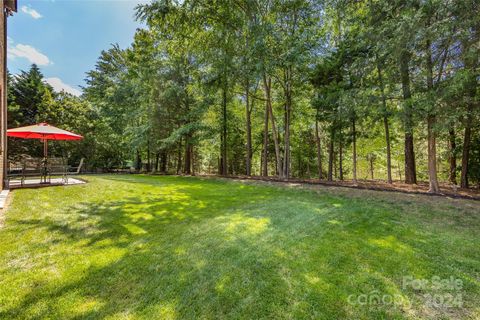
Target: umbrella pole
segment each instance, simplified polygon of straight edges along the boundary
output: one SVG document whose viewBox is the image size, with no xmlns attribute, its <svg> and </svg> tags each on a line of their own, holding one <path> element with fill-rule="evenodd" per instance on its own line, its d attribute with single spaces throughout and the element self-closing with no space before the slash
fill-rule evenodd
<svg viewBox="0 0 480 320">
<path fill-rule="evenodd" d="M 47 168 L 48 150 L 48 141 L 47 139 L 43 139 L 44 143 L 44 160 L 43 162 L 44 166 L 43 171 L 43 177 L 41 178 L 44 180 L 40 182 L 43 183 L 47 183 Z"/>
</svg>

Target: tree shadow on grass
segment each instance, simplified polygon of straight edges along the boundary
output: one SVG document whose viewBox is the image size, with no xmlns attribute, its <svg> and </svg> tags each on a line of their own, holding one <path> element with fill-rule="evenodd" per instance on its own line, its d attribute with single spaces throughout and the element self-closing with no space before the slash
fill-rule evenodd
<svg viewBox="0 0 480 320">
<path fill-rule="evenodd" d="M 4 318 L 68 318 L 72 319 L 137 316 L 147 318 L 290 318 L 302 317 L 331 319 L 354 318 L 406 318 L 404 306 L 397 308 L 387 305 L 368 307 L 348 304 L 349 294 L 358 295 L 376 290 L 389 294 L 399 293 L 411 298 L 412 292 L 402 292 L 401 277 L 407 275 L 427 277 L 438 272 L 438 262 L 422 260 L 430 236 L 398 222 L 399 217 L 380 208 L 371 209 L 371 204 L 353 204 L 346 198 L 313 199 L 313 195 L 302 193 L 299 198 L 275 189 L 240 186 L 230 183 L 210 183 L 201 187 L 188 183 L 161 195 L 154 193 L 108 201 L 82 202 L 68 209 L 69 220 L 60 222 L 53 219 L 25 219 L 17 222 L 46 231 L 51 235 L 53 251 L 57 243 L 70 244 L 73 252 L 83 252 L 87 264 L 80 274 L 55 282 L 48 281 L 31 288 L 19 304 L 0 313 Z M 96 258 L 109 250 L 117 252 L 113 257 L 97 263 Z"/>
</svg>

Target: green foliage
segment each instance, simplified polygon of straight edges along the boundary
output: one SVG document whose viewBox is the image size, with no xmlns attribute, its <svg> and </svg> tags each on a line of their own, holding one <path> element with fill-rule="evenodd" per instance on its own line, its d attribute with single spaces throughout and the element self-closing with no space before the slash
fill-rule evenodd
<svg viewBox="0 0 480 320">
<path fill-rule="evenodd" d="M 48 104 L 52 104 L 52 88 L 43 82 L 43 76 L 38 67 L 34 63 L 28 72 L 24 71 L 17 75 L 9 77 L 11 88 L 10 87 L 11 93 L 8 97 L 12 99 L 10 102 L 12 115 L 9 122 L 10 127 L 28 125 L 35 123 L 38 119 L 40 105 L 43 104 L 43 108 L 48 108 Z"/>
<path fill-rule="evenodd" d="M 56 93 L 49 85 L 44 82 L 43 76 L 36 65 L 32 65 L 29 71 L 23 71 L 17 76 L 8 75 L 9 86 L 8 99 L 8 127 L 12 128 L 20 126 L 32 125 L 36 123 L 45 122 L 58 127 L 84 135 L 85 139 L 81 141 L 69 142 L 63 141 L 49 142 L 49 156 L 65 158 L 63 159 L 73 165 L 78 164 L 81 158 L 87 158 L 93 162 L 96 139 L 92 134 L 95 118 L 94 112 L 89 104 L 81 98 L 73 96 L 64 92 Z M 41 143 L 37 140 L 9 138 L 8 145 L 9 159 L 21 159 L 26 156 L 43 157 L 43 148 Z"/>
<path fill-rule="evenodd" d="M 251 151 L 252 172 L 260 175 L 263 149 L 267 149 L 268 172 L 312 177 L 316 171 L 315 120 L 320 122 L 321 158 L 332 152 L 332 165 L 336 171 L 344 170 L 350 178 L 353 171 L 353 143 L 358 144 L 357 153 L 359 171 L 368 171 L 367 154 L 375 153 L 380 179 L 385 177 L 387 152 L 386 129 L 388 125 L 393 178 L 401 181 L 405 157 L 404 132 L 413 135 L 419 177 L 427 178 L 427 119 L 435 118 L 435 124 L 430 129 L 437 137 L 440 180 L 447 180 L 448 166 L 446 154 L 462 154 L 448 149 L 446 138 L 452 129 L 458 141 L 457 149 L 469 146 L 471 182 L 477 181 L 471 171 L 478 165 L 475 155 L 477 129 L 474 124 L 479 121 L 478 102 L 478 21 L 474 12 L 479 9 L 469 2 L 459 4 L 440 1 L 387 2 L 383 1 L 260 1 L 256 0 L 224 1 L 189 0 L 183 1 L 162 0 L 139 5 L 136 10 L 136 18 L 145 23 L 145 28 L 137 31 L 131 47 L 123 50 L 116 45 L 102 53 L 95 69 L 88 73 L 85 97 L 103 124 L 98 134 L 104 146 L 102 159 L 108 158 L 108 151 L 115 155 L 104 167 L 117 166 L 128 160 L 143 161 L 145 170 L 160 170 L 159 165 L 151 165 L 152 160 L 161 158 L 167 171 L 188 173 L 195 168 L 203 172 L 222 172 L 222 158 L 227 157 L 227 173 L 239 174 L 247 171 L 247 154 Z M 266 146 L 264 145 L 265 105 L 272 105 L 273 120 L 269 115 Z M 474 130 L 469 144 L 461 139 L 467 127 Z M 115 150 L 107 148 L 109 141 L 115 146 Z M 271 128 L 275 120 L 276 137 Z M 331 139 L 333 150 L 327 150 Z M 340 169 L 340 156 L 345 160 Z M 276 168 L 284 162 L 284 168 Z"/>
</svg>

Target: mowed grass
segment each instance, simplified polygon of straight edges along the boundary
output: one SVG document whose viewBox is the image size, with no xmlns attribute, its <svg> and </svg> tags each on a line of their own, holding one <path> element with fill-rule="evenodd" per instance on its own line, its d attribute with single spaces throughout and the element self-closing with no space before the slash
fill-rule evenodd
<svg viewBox="0 0 480 320">
<path fill-rule="evenodd" d="M 480 319 L 480 202 L 413 195 L 321 187 L 306 190 L 296 187 L 236 182 L 231 180 L 127 175 L 85 176 L 89 183 L 81 186 L 57 187 L 13 191 L 13 203 L 6 212 L 0 232 L 0 319 L 178 319 L 259 318 L 282 319 L 304 318 L 321 319 L 412 319 L 425 318 Z M 434 277 L 461 279 L 462 287 L 454 291 L 429 287 L 418 290 L 402 284 L 404 277 L 430 279 Z M 424 296 L 429 294 L 459 294 L 462 302 L 454 307 L 428 304 Z M 385 295 L 396 299 L 377 300 Z M 358 297 L 374 297 L 366 302 Z"/>
</svg>

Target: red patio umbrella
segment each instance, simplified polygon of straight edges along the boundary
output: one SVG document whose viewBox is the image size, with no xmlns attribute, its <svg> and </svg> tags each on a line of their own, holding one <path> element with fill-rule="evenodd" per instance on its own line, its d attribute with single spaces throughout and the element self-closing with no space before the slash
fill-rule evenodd
<svg viewBox="0 0 480 320">
<path fill-rule="evenodd" d="M 7 136 L 20 138 L 27 139 L 41 139 L 44 143 L 44 154 L 45 160 L 44 165 L 46 170 L 48 151 L 48 140 L 79 140 L 84 138 L 82 136 L 68 131 L 57 128 L 46 123 L 39 123 L 39 124 L 17 128 L 7 130 Z"/>
<path fill-rule="evenodd" d="M 46 123 L 39 123 L 39 124 L 17 128 L 7 130 L 7 136 L 20 138 L 27 139 L 38 139 L 43 140 L 44 144 L 44 155 L 47 159 L 48 151 L 48 147 L 47 140 L 78 140 L 83 139 L 83 136 L 52 126 Z"/>
<path fill-rule="evenodd" d="M 79 140 L 83 138 L 82 136 L 50 125 L 46 123 L 39 123 L 39 124 L 28 126 L 11 129 L 7 129 L 7 135 L 13 137 L 28 139 L 36 139 L 59 140 Z"/>
</svg>

